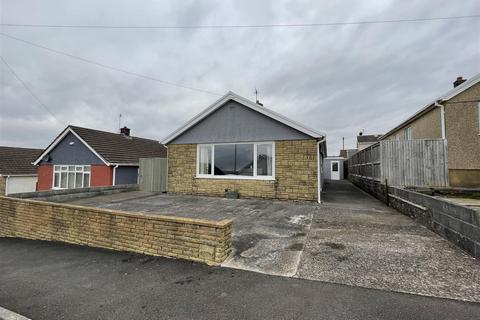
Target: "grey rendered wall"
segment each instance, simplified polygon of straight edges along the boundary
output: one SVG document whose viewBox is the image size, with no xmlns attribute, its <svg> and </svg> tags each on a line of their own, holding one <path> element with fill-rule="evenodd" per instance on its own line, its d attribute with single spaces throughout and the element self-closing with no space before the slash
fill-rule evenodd
<svg viewBox="0 0 480 320">
<path fill-rule="evenodd" d="M 344 166 L 343 164 L 344 160 L 338 159 L 330 159 L 324 158 L 323 163 L 324 179 L 327 180 L 331 180 L 331 162 L 334 161 L 338 161 L 339 163 L 340 180 L 344 179 Z"/>
<path fill-rule="evenodd" d="M 303 133 L 270 118 L 238 103 L 231 100 L 214 112 L 171 142 L 171 144 L 186 144 L 209 143 L 234 142 L 262 141 L 285 140 L 294 140 L 309 139 L 311 137 Z"/>
<path fill-rule="evenodd" d="M 51 159 L 47 162 L 41 161 L 40 164 L 64 164 L 79 165 L 100 164 L 104 163 L 92 152 L 75 136 L 71 133 L 68 133 L 60 142 L 49 154 Z M 73 142 L 73 144 L 69 143 Z"/>
<path fill-rule="evenodd" d="M 115 169 L 115 185 L 130 184 L 137 184 L 138 182 L 138 166 L 121 166 Z"/>
</svg>

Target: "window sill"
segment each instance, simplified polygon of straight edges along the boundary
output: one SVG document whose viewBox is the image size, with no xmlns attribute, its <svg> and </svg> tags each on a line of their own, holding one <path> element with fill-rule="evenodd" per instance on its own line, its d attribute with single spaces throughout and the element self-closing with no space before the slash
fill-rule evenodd
<svg viewBox="0 0 480 320">
<path fill-rule="evenodd" d="M 251 180 L 270 181 L 274 181 L 275 177 L 268 176 L 264 177 L 259 176 L 255 177 L 251 176 L 227 176 L 229 175 L 222 176 L 214 176 L 202 175 L 198 175 L 194 177 L 197 179 L 215 179 L 234 180 Z"/>
</svg>

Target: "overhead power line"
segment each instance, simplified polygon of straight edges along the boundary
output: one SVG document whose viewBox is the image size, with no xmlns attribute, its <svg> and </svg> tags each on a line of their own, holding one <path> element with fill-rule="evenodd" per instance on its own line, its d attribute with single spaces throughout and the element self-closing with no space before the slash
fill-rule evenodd
<svg viewBox="0 0 480 320">
<path fill-rule="evenodd" d="M 216 25 L 164 25 L 152 26 L 130 25 L 70 25 L 48 24 L 29 24 L 7 23 L 1 23 L 0 26 L 11 27 L 45 28 L 58 28 L 81 29 L 226 29 L 249 28 L 282 28 L 315 27 L 331 26 L 354 25 L 377 24 L 395 23 L 416 22 L 450 20 L 469 19 L 480 18 L 480 14 L 475 15 L 453 16 L 422 18 L 401 19 L 381 20 L 354 21 L 338 22 L 314 23 L 303 23 L 281 24 L 260 24 Z"/>
<path fill-rule="evenodd" d="M 37 102 L 40 106 L 44 108 L 57 122 L 63 125 L 64 125 L 55 115 L 38 97 L 27 85 L 7 62 L 2 55 L 0 58 L 5 65 L 13 75 L 22 85 Z"/>
<path fill-rule="evenodd" d="M 181 84 L 171 82 L 163 80 L 150 76 L 131 71 L 106 64 L 89 59 L 78 56 L 65 52 L 54 49 L 32 42 L 22 39 L 0 32 L 0 35 L 44 50 L 58 54 L 63 55 L 76 60 L 93 65 L 107 69 L 112 70 L 133 76 L 149 80 L 176 87 L 190 90 L 204 93 L 217 96 L 221 96 L 221 94 L 210 91 L 197 88 Z"/>
</svg>

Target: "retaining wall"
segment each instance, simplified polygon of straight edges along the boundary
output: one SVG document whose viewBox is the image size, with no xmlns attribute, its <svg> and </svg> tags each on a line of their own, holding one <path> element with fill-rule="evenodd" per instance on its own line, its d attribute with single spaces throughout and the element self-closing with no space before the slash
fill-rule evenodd
<svg viewBox="0 0 480 320">
<path fill-rule="evenodd" d="M 351 181 L 356 185 L 402 213 L 414 219 L 468 252 L 476 258 L 480 258 L 480 212 L 476 210 L 446 201 L 440 198 L 437 198 L 417 192 L 397 187 L 388 187 L 388 199 L 386 196 L 386 186 L 377 181 L 368 179 L 351 178 Z"/>
<path fill-rule="evenodd" d="M 0 196 L 0 237 L 15 237 L 39 240 L 58 241 L 88 246 L 141 253 L 146 254 L 179 258 L 213 264 L 219 264 L 227 258 L 231 251 L 231 240 L 232 220 L 213 221 L 165 216 L 150 214 L 119 211 L 40 201 L 11 198 Z"/>
</svg>

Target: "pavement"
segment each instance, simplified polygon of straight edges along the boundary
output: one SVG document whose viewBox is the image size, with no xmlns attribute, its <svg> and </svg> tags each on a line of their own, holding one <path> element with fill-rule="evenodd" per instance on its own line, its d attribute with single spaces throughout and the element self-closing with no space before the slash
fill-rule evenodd
<svg viewBox="0 0 480 320">
<path fill-rule="evenodd" d="M 0 306 L 35 320 L 50 319 L 231 319 L 433 319 L 477 319 L 480 312 L 480 304 L 406 294 L 293 278 L 274 276 L 230 268 L 212 267 L 191 262 L 83 247 L 60 243 L 0 238 Z"/>
<path fill-rule="evenodd" d="M 91 206 L 216 220 L 234 218 L 233 237 L 234 255 L 221 266 L 275 275 L 336 283 L 379 289 L 469 301 L 480 302 L 480 262 L 436 234 L 362 191 L 347 181 L 329 181 L 326 186 L 321 205 L 315 203 L 223 198 L 167 194 L 151 194 L 143 192 L 129 192 L 76 200 L 72 203 Z"/>
</svg>

